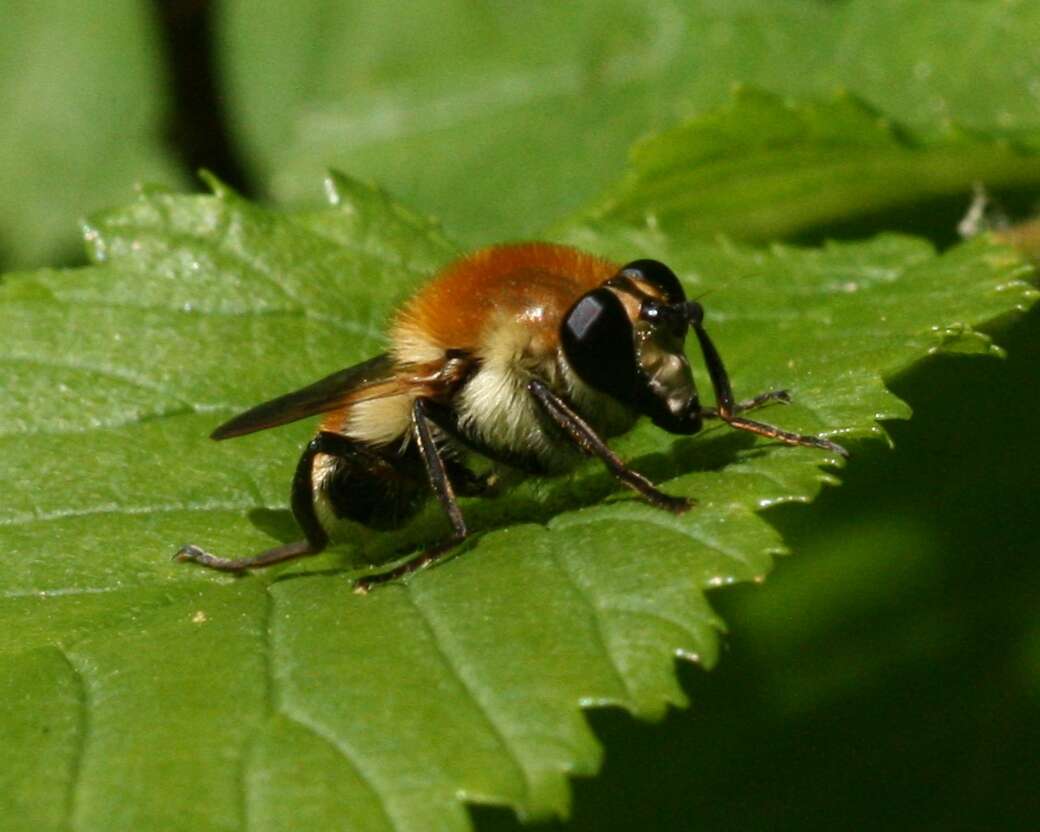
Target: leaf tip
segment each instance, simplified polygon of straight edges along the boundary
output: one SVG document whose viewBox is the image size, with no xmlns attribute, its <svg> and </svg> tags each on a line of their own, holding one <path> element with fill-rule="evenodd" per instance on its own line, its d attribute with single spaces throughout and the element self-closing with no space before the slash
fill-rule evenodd
<svg viewBox="0 0 1040 832">
<path fill-rule="evenodd" d="M 87 257 L 92 262 L 98 264 L 105 262 L 108 258 L 107 246 L 98 226 L 93 220 L 84 218 L 80 222 L 81 233 L 85 244 Z"/>
<path fill-rule="evenodd" d="M 158 196 L 167 196 L 175 193 L 175 191 L 167 185 L 155 182 L 139 182 L 134 185 L 134 190 L 139 199 L 147 199 Z"/>
<path fill-rule="evenodd" d="M 343 173 L 335 169 L 330 168 L 326 172 L 323 182 L 323 188 L 328 204 L 334 207 L 341 208 L 344 206 L 344 197 L 352 190 L 351 185 L 351 180 Z"/>
<path fill-rule="evenodd" d="M 213 195 L 219 199 L 226 200 L 239 197 L 238 193 L 232 188 L 221 180 L 211 171 L 202 167 L 198 172 L 198 177 L 210 190 Z"/>
</svg>

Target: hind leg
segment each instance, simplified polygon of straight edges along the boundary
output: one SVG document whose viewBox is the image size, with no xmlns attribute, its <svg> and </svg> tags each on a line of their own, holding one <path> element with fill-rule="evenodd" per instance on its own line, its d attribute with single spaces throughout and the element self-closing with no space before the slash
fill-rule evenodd
<svg viewBox="0 0 1040 832">
<path fill-rule="evenodd" d="M 344 437 L 334 434 L 322 432 L 309 443 L 300 459 L 293 480 L 291 498 L 292 513 L 306 536 L 303 540 L 276 546 L 249 557 L 237 558 L 227 558 L 214 555 L 194 545 L 186 545 L 177 552 L 173 559 L 180 561 L 190 561 L 219 571 L 240 572 L 254 568 L 260 568 L 293 559 L 317 554 L 324 550 L 328 542 L 328 534 L 322 526 L 315 511 L 313 493 L 313 465 L 316 454 L 322 453 L 347 458 L 351 456 L 351 443 Z"/>
</svg>

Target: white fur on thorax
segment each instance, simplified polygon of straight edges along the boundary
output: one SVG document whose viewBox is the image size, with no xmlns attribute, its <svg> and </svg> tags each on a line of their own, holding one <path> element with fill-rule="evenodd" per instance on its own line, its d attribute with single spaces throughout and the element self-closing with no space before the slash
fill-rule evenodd
<svg viewBox="0 0 1040 832">
<path fill-rule="evenodd" d="M 411 414 L 415 396 L 409 391 L 400 394 L 358 401 L 351 405 L 341 431 L 351 438 L 377 446 L 409 441 L 412 429 Z M 445 359 L 445 349 L 428 339 L 420 327 L 407 318 L 398 322 L 393 332 L 391 354 L 396 362 L 403 366 L 420 366 L 439 363 Z"/>
<path fill-rule="evenodd" d="M 524 455 L 534 454 L 549 469 L 558 469 L 572 463 L 575 459 L 574 450 L 544 429 L 546 415 L 526 386 L 534 378 L 541 380 L 554 392 L 570 401 L 584 418 L 611 435 L 628 428 L 632 421 L 617 403 L 587 386 L 576 377 L 558 349 L 537 348 L 530 328 L 519 323 L 509 322 L 491 330 L 482 346 L 480 367 L 455 399 L 461 427 L 490 447 Z"/>
</svg>

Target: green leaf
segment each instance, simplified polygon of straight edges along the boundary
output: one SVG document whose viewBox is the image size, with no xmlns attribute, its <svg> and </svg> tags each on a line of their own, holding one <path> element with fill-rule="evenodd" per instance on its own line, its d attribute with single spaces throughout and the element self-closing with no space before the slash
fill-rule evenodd
<svg viewBox="0 0 1040 832">
<path fill-rule="evenodd" d="M 258 6 L 245 0 L 227 2 L 222 25 L 223 60 L 236 131 L 267 192 L 282 201 L 314 200 L 320 176 L 328 165 L 379 180 L 411 204 L 440 216 L 469 245 L 537 234 L 551 219 L 570 215 L 601 195 L 624 166 L 627 150 L 637 138 L 726 103 L 735 82 L 798 98 L 826 97 L 841 87 L 917 131 L 933 134 L 949 122 L 988 133 L 1013 132 L 1037 148 L 1040 123 L 1040 54 L 1035 47 L 1040 4 L 976 0 L 922 3 L 911 0 L 759 0 L 647 3 L 635 0 L 559 3 L 536 0 L 519 5 L 415 0 L 403 5 L 314 1 Z M 884 215 L 872 228 L 893 228 L 892 218 Z"/>
<path fill-rule="evenodd" d="M 758 241 L 787 237 L 829 226 L 854 223 L 859 217 L 890 217 L 901 207 L 926 203 L 945 197 L 963 198 L 974 181 L 996 190 L 1040 188 L 1040 156 L 1006 140 L 971 136 L 948 126 L 941 137 L 924 138 L 893 124 L 856 99 L 844 94 L 826 102 L 787 103 L 772 95 L 742 87 L 731 105 L 643 141 L 633 149 L 627 175 L 589 215 L 596 218 L 657 225 L 674 233 L 708 236 L 721 232 L 739 239 Z M 927 224 L 928 215 L 916 217 L 917 224 Z"/>
<path fill-rule="evenodd" d="M 30 0 L 13 0 L 4 4 L 3 24 L 0 28 L 0 118 L 0 182 L 5 183 L 0 198 L 0 261 L 10 269 L 66 258 L 78 251 L 77 224 L 85 214 L 121 200 L 137 181 L 156 180 L 177 183 L 183 182 L 163 146 L 160 129 L 165 103 L 158 36 L 149 9 L 132 0 L 78 0 L 62 4 L 61 12 Z"/>
<path fill-rule="evenodd" d="M 697 497 L 698 508 L 678 518 L 631 499 L 592 463 L 564 480 L 529 480 L 495 501 L 466 501 L 464 511 L 482 535 L 460 557 L 364 597 L 352 593 L 349 576 L 411 540 L 438 535 L 435 506 L 400 536 L 377 540 L 366 553 L 356 540 L 308 562 L 238 580 L 168 560 L 177 546 L 191 539 L 223 553 L 249 553 L 297 533 L 285 511 L 288 480 L 309 426 L 296 425 L 217 445 L 205 437 L 228 414 L 379 351 L 389 310 L 455 250 L 429 222 L 397 207 L 379 192 L 334 176 L 331 209 L 303 215 L 259 209 L 217 183 L 214 196 L 190 197 L 150 192 L 129 207 L 96 217 L 89 232 L 95 267 L 9 276 L 0 289 L 7 407 L 0 414 L 0 545 L 6 556 L 0 587 L 0 687 L 9 706 L 0 719 L 0 742 L 16 764 L 0 768 L 0 787 L 11 828 L 174 829 L 267 828 L 466 829 L 465 801 L 507 804 L 529 819 L 567 811 L 569 775 L 596 772 L 602 753 L 580 710 L 613 703 L 649 719 L 686 700 L 673 674 L 675 656 L 713 665 L 720 622 L 705 601 L 706 588 L 762 578 L 784 544 L 757 512 L 774 503 L 810 500 L 832 476 L 820 466 L 837 461 L 816 450 L 779 447 L 716 427 L 690 439 L 642 426 L 616 445 L 622 455 L 673 492 Z M 785 386 L 795 404 L 769 413 L 782 426 L 836 436 L 856 449 L 862 438 L 884 436 L 876 420 L 910 415 L 882 379 L 974 332 L 976 325 L 1032 303 L 1038 294 L 1021 281 L 1028 270 L 1013 253 L 981 238 L 940 255 L 922 241 L 896 236 L 812 250 L 778 247 L 764 251 L 666 236 L 662 231 L 592 223 L 566 229 L 565 238 L 617 259 L 651 253 L 672 263 L 693 295 L 710 291 L 708 320 L 741 396 Z"/>
</svg>

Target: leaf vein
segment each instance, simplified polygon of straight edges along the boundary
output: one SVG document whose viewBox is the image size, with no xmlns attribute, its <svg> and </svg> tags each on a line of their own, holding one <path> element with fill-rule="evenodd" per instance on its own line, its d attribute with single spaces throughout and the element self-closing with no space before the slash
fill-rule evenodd
<svg viewBox="0 0 1040 832">
<path fill-rule="evenodd" d="M 79 797 L 82 780 L 83 765 L 91 731 L 89 691 L 83 674 L 73 661 L 68 652 L 58 643 L 56 649 L 71 671 L 77 686 L 77 698 L 81 704 L 78 710 L 79 717 L 77 722 L 78 734 L 75 753 L 71 762 L 68 792 L 66 796 L 66 829 L 75 829 L 75 819 L 79 804 Z"/>
<path fill-rule="evenodd" d="M 95 366 L 80 362 L 68 361 L 60 361 L 53 358 L 42 358 L 34 356 L 15 354 L 0 356 L 0 362 L 12 363 L 21 363 L 52 370 L 69 370 L 81 373 L 88 373 L 107 378 L 113 379 L 139 388 L 150 393 L 168 396 L 176 402 L 181 408 L 192 408 L 190 404 L 171 393 L 163 387 L 143 378 L 139 374 L 128 372 L 120 372 L 114 368 Z"/>
<path fill-rule="evenodd" d="M 252 508 L 273 509 L 284 508 L 282 504 L 275 506 L 264 504 L 245 503 L 226 501 L 210 501 L 198 503 L 168 504 L 150 506 L 124 506 L 106 505 L 83 508 L 61 509 L 49 512 L 25 513 L 0 518 L 0 527 L 13 526 L 35 523 L 53 522 L 67 519 L 103 515 L 143 515 L 159 513 L 218 511 L 241 512 Z"/>
<path fill-rule="evenodd" d="M 612 519 L 623 519 L 652 526 L 681 535 L 713 551 L 727 559 L 733 560 L 750 568 L 750 561 L 739 552 L 725 549 L 716 541 L 679 522 L 669 522 L 673 517 L 659 517 L 643 514 L 634 517 L 630 512 L 620 510 L 622 504 L 618 503 L 618 510 L 613 514 Z M 550 521 L 550 527 L 563 529 L 570 527 L 595 525 L 603 520 L 600 516 L 585 517 L 575 514 L 559 521 Z"/>
<path fill-rule="evenodd" d="M 529 802 L 531 791 L 530 779 L 517 751 L 512 745 L 493 713 L 490 703 L 479 695 L 478 689 L 463 671 L 462 666 L 448 654 L 446 638 L 436 627 L 431 616 L 423 607 L 414 595 L 413 584 L 407 583 L 404 593 L 426 630 L 439 657 L 446 667 L 455 677 L 498 742 L 503 748 L 518 773 L 523 790 L 524 802 Z"/>
<path fill-rule="evenodd" d="M 294 713 L 283 703 L 278 710 L 283 716 L 335 750 L 357 776 L 359 780 L 374 797 L 390 829 L 395 829 L 400 827 L 395 823 L 389 802 L 381 790 L 377 788 L 374 778 L 369 774 L 361 763 L 358 751 L 319 722 L 311 719 L 307 715 Z"/>
<path fill-rule="evenodd" d="M 656 620 L 675 628 L 695 642 L 701 641 L 698 634 L 686 623 L 655 610 L 651 610 L 637 606 L 624 606 L 612 605 L 604 608 L 604 612 L 626 614 Z M 702 616 L 701 619 L 707 624 L 717 629 L 723 628 L 720 621 L 712 617 Z"/>
<path fill-rule="evenodd" d="M 54 296 L 41 301 L 20 301 L 20 303 L 39 303 L 43 305 L 82 308 L 146 311 L 187 317 L 191 316 L 221 318 L 252 317 L 261 318 L 286 317 L 331 323 L 341 329 L 375 339 L 380 340 L 385 336 L 383 332 L 371 326 L 349 319 L 342 319 L 331 316 L 320 316 L 301 306 L 243 309 L 193 309 L 189 311 L 181 307 L 149 303 L 115 302 L 94 298 L 82 298 L 78 297 L 66 298 Z"/>
<path fill-rule="evenodd" d="M 288 217 L 289 221 L 298 227 L 326 242 L 360 256 L 373 258 L 391 267 L 403 269 L 418 277 L 429 277 L 429 270 L 418 267 L 409 262 L 404 257 L 394 257 L 390 251 L 373 250 L 364 246 L 351 244 L 345 239 L 338 238 L 322 229 L 293 217 Z M 431 234 L 421 229 L 415 229 L 424 239 L 437 243 L 436 238 Z M 449 257 L 453 250 L 447 249 L 444 254 Z"/>
<path fill-rule="evenodd" d="M 0 596 L 3 600 L 15 600 L 27 598 L 33 598 L 44 599 L 52 597 L 61 597 L 83 595 L 103 594 L 123 590 L 125 586 L 112 586 L 110 587 L 67 587 L 55 589 L 39 589 L 4 591 Z"/>
<path fill-rule="evenodd" d="M 273 609 L 276 599 L 270 591 L 271 585 L 265 583 L 263 595 L 261 618 L 259 623 L 261 672 L 263 687 L 261 694 L 264 712 L 269 716 L 275 712 L 275 682 L 273 670 L 273 644 L 272 625 L 274 620 Z M 248 773 L 251 748 L 255 745 L 259 738 L 256 734 L 243 737 L 239 755 L 239 766 L 238 789 L 241 801 L 240 814 L 244 830 L 253 829 L 256 824 L 251 822 L 249 809 L 250 805 L 249 796 Z"/>
<path fill-rule="evenodd" d="M 221 261 L 230 265 L 226 271 L 236 273 L 244 284 L 248 284 L 249 279 L 259 279 L 274 289 L 293 306 L 298 307 L 303 313 L 304 317 L 330 324 L 342 330 L 371 337 L 378 337 L 382 335 L 371 327 L 332 315 L 316 314 L 310 310 L 314 305 L 306 303 L 304 298 L 290 289 L 286 282 L 279 280 L 272 267 L 262 258 L 250 258 L 226 249 L 219 249 L 210 253 L 215 272 L 222 273 L 226 270 L 220 268 Z M 202 238 L 197 239 L 191 235 L 171 233 L 166 237 L 175 241 L 184 241 L 182 247 L 190 251 Z M 129 224 L 123 227 L 132 230 L 136 228 L 140 231 L 139 237 L 153 236 L 151 227 Z"/>
<path fill-rule="evenodd" d="M 40 429 L 0 431 L 0 441 L 6 440 L 21 439 L 28 437 L 63 437 L 83 435 L 95 430 L 108 431 L 161 420 L 210 412 L 210 407 L 202 408 L 188 406 L 143 413 L 127 419 L 73 428 L 51 429 Z M 222 406 L 214 409 L 230 411 L 234 408 Z"/>
<path fill-rule="evenodd" d="M 579 580 L 577 576 L 572 570 L 566 558 L 561 557 L 555 546 L 548 545 L 550 556 L 557 567 L 582 603 L 587 607 L 595 635 L 607 664 L 623 692 L 623 696 L 631 703 L 635 701 L 629 684 L 614 656 L 606 635 L 601 615 L 601 609 L 591 596 L 590 592 Z"/>
</svg>

